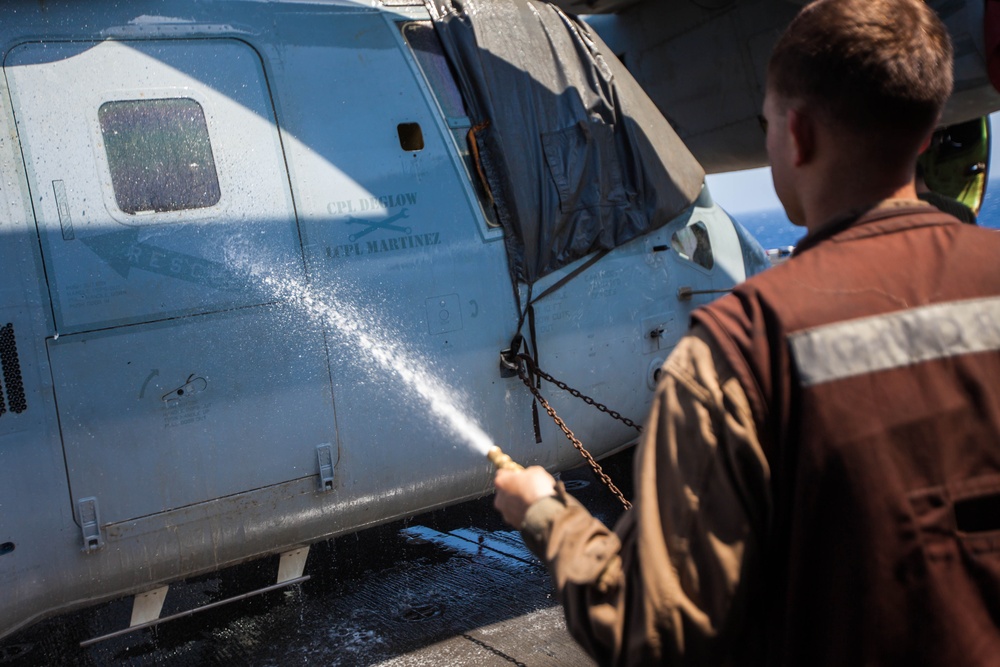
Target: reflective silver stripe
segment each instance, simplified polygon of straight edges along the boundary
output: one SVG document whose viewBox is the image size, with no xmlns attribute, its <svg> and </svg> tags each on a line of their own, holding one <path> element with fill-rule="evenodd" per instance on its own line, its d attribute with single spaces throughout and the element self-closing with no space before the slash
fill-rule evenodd
<svg viewBox="0 0 1000 667">
<path fill-rule="evenodd" d="M 797 332 L 789 337 L 793 356 L 797 364 L 801 383 L 808 386 L 942 358 L 981 352 L 1000 350 L 1000 297 L 986 298 L 942 303 L 837 323 Z"/>
</svg>

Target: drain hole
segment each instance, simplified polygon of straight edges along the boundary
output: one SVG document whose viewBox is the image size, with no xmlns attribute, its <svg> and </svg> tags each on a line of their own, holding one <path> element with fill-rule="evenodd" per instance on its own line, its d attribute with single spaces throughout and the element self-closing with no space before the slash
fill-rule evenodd
<svg viewBox="0 0 1000 667">
<path fill-rule="evenodd" d="M 399 615 L 400 619 L 407 622 L 422 622 L 441 615 L 443 611 L 442 605 L 435 603 L 427 603 L 425 604 L 410 606 L 404 609 Z"/>
<path fill-rule="evenodd" d="M 29 654 L 34 648 L 34 644 L 28 643 L 20 643 L 3 646 L 0 646 L 0 664 L 11 663 Z"/>
<path fill-rule="evenodd" d="M 15 544 L 12 542 L 5 542 L 0 545 L 0 556 L 8 554 L 15 550 Z"/>
</svg>

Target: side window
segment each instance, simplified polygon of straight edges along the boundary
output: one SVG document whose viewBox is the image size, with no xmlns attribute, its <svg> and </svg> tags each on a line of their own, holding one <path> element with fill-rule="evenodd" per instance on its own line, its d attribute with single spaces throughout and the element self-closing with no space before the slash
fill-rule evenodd
<svg viewBox="0 0 1000 667">
<path fill-rule="evenodd" d="M 683 258 L 707 269 L 712 269 L 714 265 L 714 260 L 708 231 L 703 222 L 697 222 L 675 232 L 672 237 L 671 244 L 674 251 Z"/>
<path fill-rule="evenodd" d="M 105 102 L 99 109 L 99 120 L 111 174 L 116 203 L 123 212 L 133 215 L 142 213 L 175 211 L 211 207 L 219 202 L 221 193 L 203 108 L 195 100 L 187 98 L 169 98 Z"/>
<path fill-rule="evenodd" d="M 402 28 L 403 36 L 410 47 L 449 121 L 455 120 L 464 121 L 465 128 L 469 126 L 468 116 L 459 90 L 456 85 L 443 51 L 443 47 L 430 21 L 403 23 Z"/>
<path fill-rule="evenodd" d="M 401 33 L 413 53 L 446 118 L 447 123 L 466 169 L 468 176 L 473 183 L 487 223 L 491 227 L 499 227 L 492 204 L 481 174 L 469 149 L 469 136 L 472 125 L 460 91 L 456 83 L 439 38 L 430 20 L 400 23 Z"/>
</svg>

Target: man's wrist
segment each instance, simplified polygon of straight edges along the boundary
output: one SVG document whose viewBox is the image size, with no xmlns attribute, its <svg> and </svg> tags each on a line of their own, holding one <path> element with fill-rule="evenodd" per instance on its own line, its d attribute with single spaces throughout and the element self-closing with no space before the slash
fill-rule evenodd
<svg viewBox="0 0 1000 667">
<path fill-rule="evenodd" d="M 520 530 L 527 546 L 538 555 L 544 553 L 544 546 L 551 531 L 551 527 L 556 517 L 567 509 L 567 504 L 564 499 L 557 491 L 556 495 L 547 496 L 539 499 L 530 505 L 527 510 Z"/>
</svg>

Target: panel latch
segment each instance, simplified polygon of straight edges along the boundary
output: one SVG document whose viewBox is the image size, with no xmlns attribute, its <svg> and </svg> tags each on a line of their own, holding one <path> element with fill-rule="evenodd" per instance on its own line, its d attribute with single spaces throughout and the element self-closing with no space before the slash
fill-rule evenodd
<svg viewBox="0 0 1000 667">
<path fill-rule="evenodd" d="M 100 531 L 100 523 L 97 498 L 93 497 L 82 498 L 78 502 L 78 510 L 84 545 L 83 552 L 93 552 L 103 547 L 103 541 Z"/>
<path fill-rule="evenodd" d="M 316 447 L 319 475 L 319 492 L 331 492 L 334 488 L 334 475 L 335 463 L 333 458 L 332 447 L 328 442 L 320 445 Z"/>
</svg>

